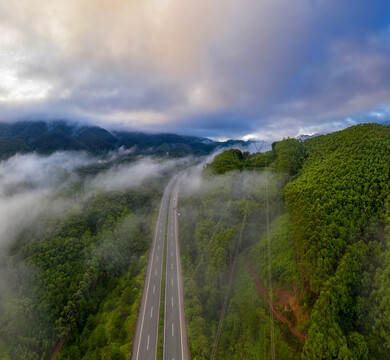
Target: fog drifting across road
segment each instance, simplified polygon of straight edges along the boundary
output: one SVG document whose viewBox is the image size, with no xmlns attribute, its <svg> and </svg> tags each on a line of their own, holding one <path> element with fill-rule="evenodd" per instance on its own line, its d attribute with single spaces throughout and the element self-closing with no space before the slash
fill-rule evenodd
<svg viewBox="0 0 390 360">
<path fill-rule="evenodd" d="M 105 274 L 114 278 L 124 272 L 128 263 L 139 267 L 143 260 L 138 261 L 148 245 L 148 233 L 154 208 L 158 204 L 160 191 L 171 176 L 193 159 L 189 158 L 173 159 L 133 156 L 126 150 L 121 149 L 98 157 L 82 152 L 58 152 L 50 155 L 28 154 L 19 154 L 0 162 L 0 329 L 2 336 L 0 340 L 0 357 L 6 353 L 15 359 L 15 346 L 19 346 L 29 353 L 41 356 L 52 352 L 58 337 L 66 326 L 60 320 L 74 315 L 63 306 L 69 302 L 77 307 L 77 291 L 73 293 L 75 287 L 82 286 L 84 280 L 89 281 L 89 272 Z M 56 297 L 63 300 L 56 292 L 56 285 L 63 286 L 69 293 L 54 317 L 44 313 Z M 62 266 L 72 262 L 81 268 L 77 276 L 85 279 L 79 284 L 74 274 Z M 72 252 L 81 242 L 83 248 L 78 259 Z M 44 340 L 45 344 L 33 349 L 29 344 L 29 340 L 38 342 Z M 26 303 L 31 305 L 28 310 L 31 317 L 26 317 Z M 48 271 L 53 274 L 53 279 L 46 275 Z M 63 282 L 71 282 L 73 287 Z"/>
<path fill-rule="evenodd" d="M 135 188 L 143 184 L 143 182 L 152 180 L 158 178 L 162 174 L 171 172 L 178 166 L 182 166 L 191 161 L 191 158 L 183 158 L 183 159 L 159 161 L 151 157 L 146 157 L 129 164 L 125 164 L 114 166 L 107 171 L 99 174 L 91 181 L 92 188 L 101 187 L 108 191 L 114 190 L 117 191 L 124 190 L 130 188 Z"/>
<path fill-rule="evenodd" d="M 57 152 L 51 155 L 39 155 L 34 153 L 22 155 L 18 154 L 0 163 L 0 248 L 11 243 L 16 233 L 38 219 L 58 215 L 93 195 L 97 189 L 108 191 L 122 191 L 140 186 L 143 182 L 155 179 L 165 173 L 173 171 L 176 166 L 185 164 L 190 159 L 168 160 L 159 160 L 149 157 L 144 157 L 129 163 L 110 166 L 108 161 L 107 169 L 96 174 L 87 176 L 88 191 L 78 198 L 58 195 L 73 185 L 82 181 L 78 169 L 94 165 L 102 164 L 102 160 L 82 152 Z M 117 159 L 117 154 L 111 153 L 109 159 Z M 121 149 L 118 154 L 123 156 Z"/>
</svg>

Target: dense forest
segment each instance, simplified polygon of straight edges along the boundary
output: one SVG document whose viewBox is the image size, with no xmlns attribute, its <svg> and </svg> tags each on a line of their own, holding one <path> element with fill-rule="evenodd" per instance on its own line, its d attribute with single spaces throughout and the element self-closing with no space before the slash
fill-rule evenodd
<svg viewBox="0 0 390 360">
<path fill-rule="evenodd" d="M 377 124 L 363 124 L 330 134 L 302 140 L 286 139 L 272 144 L 271 150 L 263 153 L 252 153 L 231 149 L 219 154 L 206 166 L 194 167 L 183 182 L 179 199 L 179 219 L 186 317 L 192 359 L 343 359 L 388 360 L 390 351 L 390 127 Z M 102 160 L 75 153 L 65 155 L 61 153 L 49 156 L 19 155 L 0 162 L 0 215 L 11 222 L 13 217 L 4 217 L 19 208 L 25 217 L 0 228 L 0 359 L 49 359 L 62 347 L 57 359 L 129 359 L 154 222 L 164 186 L 171 175 L 189 164 L 126 155 Z"/>
<path fill-rule="evenodd" d="M 167 179 L 170 175 L 171 168 L 166 169 L 163 161 L 159 173 L 153 178 L 144 180 L 136 186 L 131 186 L 134 176 L 128 176 L 126 185 L 120 189 L 107 189 L 96 183 L 97 178 L 107 176 L 115 182 L 116 171 L 123 171 L 137 163 L 141 164 L 138 169 L 143 169 L 152 161 L 135 158 L 118 165 L 115 161 L 111 164 L 92 163 L 86 166 L 78 166 L 68 174 L 64 169 L 60 180 L 65 181 L 66 186 L 57 188 L 49 194 L 44 194 L 40 201 L 48 201 L 49 213 L 35 219 L 32 223 L 19 221 L 17 228 L 13 233 L 5 234 L 9 242 L 2 247 L 0 262 L 1 273 L 0 282 L 0 359 L 49 359 L 63 346 L 57 359 L 129 359 L 153 228 L 159 202 Z M 28 198 L 34 189 L 33 179 L 24 180 L 10 188 L 1 183 L 2 201 L 19 193 Z M 54 211 L 54 204 L 63 204 L 60 212 Z M 46 157 L 38 157 L 39 162 L 48 161 Z M 161 163 L 152 163 L 154 169 Z M 22 161 L 23 156 L 14 161 Z"/>
<path fill-rule="evenodd" d="M 206 169 L 199 181 L 194 181 L 195 175 L 190 175 L 188 182 L 184 181 L 182 194 L 180 198 L 180 233 L 187 322 L 190 343 L 191 357 L 195 359 L 223 359 L 268 358 L 270 354 L 269 332 L 270 322 L 266 309 L 266 302 L 257 291 L 250 276 L 246 273 L 244 265 L 246 252 L 259 243 L 266 230 L 267 206 L 270 220 L 279 218 L 283 211 L 281 190 L 285 182 L 285 175 L 263 170 L 231 171 L 217 177 L 212 175 Z M 277 350 L 277 357 L 292 360 L 300 344 L 277 323 L 275 327 Z M 278 262 L 282 272 L 291 273 L 295 270 L 289 266 L 293 260 L 285 261 L 291 254 L 291 248 L 277 252 L 273 259 Z M 229 155 L 237 150 L 230 150 L 220 156 Z"/>
<path fill-rule="evenodd" d="M 362 124 L 341 131 L 304 140 L 288 139 L 272 144 L 270 152 L 250 154 L 234 149 L 223 152 L 205 167 L 202 176 L 206 190 L 183 197 L 181 201 L 183 216 L 180 223 L 186 294 L 186 308 L 192 354 L 194 358 L 252 358 L 315 359 L 388 359 L 390 351 L 390 276 L 390 191 L 389 187 L 390 141 L 390 127 L 377 124 Z M 232 290 L 219 335 L 217 330 L 220 314 L 224 314 L 223 297 L 231 286 Z M 234 249 L 240 246 L 233 281 L 229 284 L 229 272 L 233 267 Z M 252 176 L 256 179 L 253 186 L 232 179 Z M 216 183 L 219 178 L 218 186 L 206 186 L 210 179 Z M 212 354 L 212 349 L 219 340 L 217 348 Z M 237 188 L 243 193 L 237 198 Z"/>
</svg>

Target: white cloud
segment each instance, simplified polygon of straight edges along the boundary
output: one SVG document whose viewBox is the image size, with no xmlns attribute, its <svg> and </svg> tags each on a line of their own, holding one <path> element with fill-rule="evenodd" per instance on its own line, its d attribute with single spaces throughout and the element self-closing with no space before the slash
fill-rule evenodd
<svg viewBox="0 0 390 360">
<path fill-rule="evenodd" d="M 389 99 L 388 60 L 389 31 L 379 31 L 381 18 L 389 6 L 381 1 L 368 5 L 363 1 L 357 0 L 352 6 L 348 1 L 324 0 L 313 2 L 309 0 L 284 1 L 220 0 L 200 1 L 158 0 L 129 1 L 121 0 L 99 0 L 91 3 L 74 0 L 41 0 L 39 6 L 32 0 L 0 3 L 0 72 L 5 74 L 0 93 L 2 119 L 18 118 L 31 114 L 44 117 L 64 117 L 93 119 L 102 125 L 123 124 L 138 129 L 161 131 L 195 132 L 214 137 L 243 136 L 248 133 L 278 131 L 292 135 L 305 124 L 329 122 L 387 104 Z M 290 119 L 287 129 L 284 122 L 274 125 L 273 119 Z M 224 127 L 221 118 L 226 118 Z M 347 18 L 340 15 L 349 13 Z"/>
</svg>

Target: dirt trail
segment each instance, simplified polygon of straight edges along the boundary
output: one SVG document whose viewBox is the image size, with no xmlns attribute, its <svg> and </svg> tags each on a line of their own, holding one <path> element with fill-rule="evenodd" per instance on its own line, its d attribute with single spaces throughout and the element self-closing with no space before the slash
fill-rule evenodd
<svg viewBox="0 0 390 360">
<path fill-rule="evenodd" d="M 66 339 L 68 334 L 66 334 L 66 336 L 65 334 L 57 345 L 52 355 L 51 360 L 57 359 L 56 358 L 61 350 Z"/>
<path fill-rule="evenodd" d="M 285 317 L 276 310 L 272 304 L 267 291 L 264 285 L 256 271 L 251 266 L 249 257 L 250 252 L 248 248 L 245 255 L 245 267 L 248 273 L 250 274 L 254 281 L 259 294 L 260 292 L 270 307 L 275 317 L 279 319 L 283 323 L 287 324 L 292 334 L 295 336 L 303 343 L 306 341 L 307 337 L 306 335 L 298 333 L 295 326 Z"/>
</svg>

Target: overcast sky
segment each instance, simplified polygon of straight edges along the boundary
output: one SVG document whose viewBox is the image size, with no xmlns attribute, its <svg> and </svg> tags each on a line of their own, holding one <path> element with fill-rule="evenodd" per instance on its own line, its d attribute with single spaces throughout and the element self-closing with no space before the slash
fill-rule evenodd
<svg viewBox="0 0 390 360">
<path fill-rule="evenodd" d="M 39 0 L 24 0 L 10 1 L 0 0 L 0 121 L 24 119 L 67 119 L 84 121 L 108 128 L 124 128 L 135 130 L 174 132 L 220 138 L 236 138 L 254 136 L 264 139 L 271 139 L 336 130 L 358 122 L 390 119 L 390 0 Z"/>
</svg>

